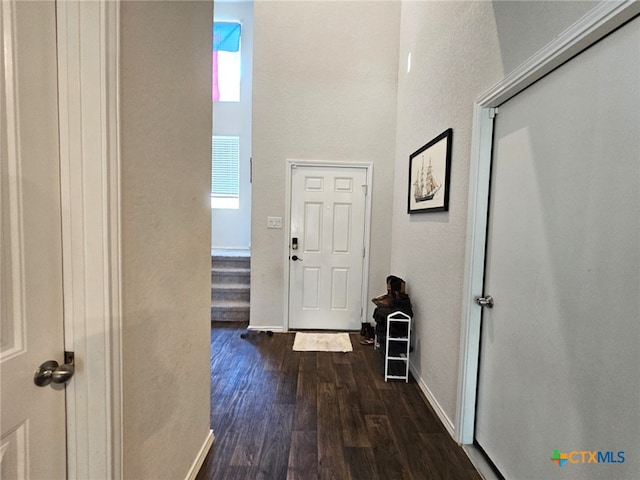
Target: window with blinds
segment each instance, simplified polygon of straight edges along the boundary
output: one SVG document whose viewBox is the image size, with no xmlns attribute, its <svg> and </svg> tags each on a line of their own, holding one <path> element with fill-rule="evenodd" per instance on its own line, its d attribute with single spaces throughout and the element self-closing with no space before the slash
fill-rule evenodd
<svg viewBox="0 0 640 480">
<path fill-rule="evenodd" d="M 212 136 L 212 168 L 211 191 L 211 204 L 212 208 L 239 208 L 239 137 L 235 136 Z"/>
</svg>

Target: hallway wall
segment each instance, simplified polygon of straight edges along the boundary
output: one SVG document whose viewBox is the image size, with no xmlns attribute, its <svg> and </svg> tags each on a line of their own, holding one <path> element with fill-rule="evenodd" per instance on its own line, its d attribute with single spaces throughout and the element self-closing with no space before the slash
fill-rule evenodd
<svg viewBox="0 0 640 480">
<path fill-rule="evenodd" d="M 455 419 L 457 395 L 467 214 L 469 165 L 474 100 L 586 13 L 596 2 L 531 1 L 461 2 L 407 2 L 402 3 L 394 196 L 391 272 L 406 279 L 414 306 L 416 347 L 412 363 L 423 387 L 452 432 Z M 409 155 L 448 128 L 453 128 L 453 139 L 449 212 L 407 215 L 407 180 Z M 411 52 L 411 71 L 407 73 L 407 59 Z"/>
<path fill-rule="evenodd" d="M 251 326 L 258 328 L 282 328 L 285 309 L 283 297 L 284 271 L 283 250 L 289 239 L 285 229 L 267 229 L 267 216 L 285 217 L 286 159 L 374 162 L 371 255 L 369 298 L 384 292 L 391 250 L 391 215 L 397 82 L 397 62 L 400 2 L 340 2 L 310 1 L 298 2 L 259 0 L 254 4 L 253 171 Z"/>
<path fill-rule="evenodd" d="M 177 480 L 184 478 L 209 433 L 210 389 L 209 341 L 210 337 L 210 246 L 211 72 L 212 2 L 139 2 L 121 2 L 121 76 L 120 80 L 122 195 L 123 402 L 124 478 Z"/>
</svg>

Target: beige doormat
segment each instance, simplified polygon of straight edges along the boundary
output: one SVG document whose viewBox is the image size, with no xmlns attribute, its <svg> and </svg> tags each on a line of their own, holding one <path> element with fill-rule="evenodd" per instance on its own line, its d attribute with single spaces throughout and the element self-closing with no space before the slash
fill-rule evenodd
<svg viewBox="0 0 640 480">
<path fill-rule="evenodd" d="M 348 333 L 311 333 L 297 332 L 295 338 L 293 348 L 294 351 L 318 351 L 341 352 L 349 352 L 353 350 L 350 338 Z"/>
</svg>

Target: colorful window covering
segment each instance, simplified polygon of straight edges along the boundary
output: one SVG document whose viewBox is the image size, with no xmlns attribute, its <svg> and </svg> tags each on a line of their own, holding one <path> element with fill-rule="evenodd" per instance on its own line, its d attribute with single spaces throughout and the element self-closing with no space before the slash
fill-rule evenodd
<svg viewBox="0 0 640 480">
<path fill-rule="evenodd" d="M 233 22 L 214 22 L 213 27 L 213 59 L 212 63 L 213 67 L 212 76 L 212 97 L 213 101 L 225 101 L 224 94 L 221 97 L 221 92 L 222 76 L 232 74 L 224 71 L 225 69 L 224 62 L 220 63 L 219 52 L 231 52 L 239 55 L 241 34 L 241 24 Z M 238 58 L 231 62 L 239 63 Z"/>
</svg>

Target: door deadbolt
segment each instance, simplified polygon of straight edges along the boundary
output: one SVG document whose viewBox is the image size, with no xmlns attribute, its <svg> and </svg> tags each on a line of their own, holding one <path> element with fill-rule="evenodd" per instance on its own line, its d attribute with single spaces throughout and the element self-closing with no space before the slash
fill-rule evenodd
<svg viewBox="0 0 640 480">
<path fill-rule="evenodd" d="M 44 362 L 36 371 L 34 375 L 34 384 L 43 388 L 51 383 L 61 384 L 65 383 L 71 379 L 75 372 L 74 361 L 74 352 L 65 352 L 65 364 L 59 365 L 57 361 L 51 360 Z"/>
</svg>

